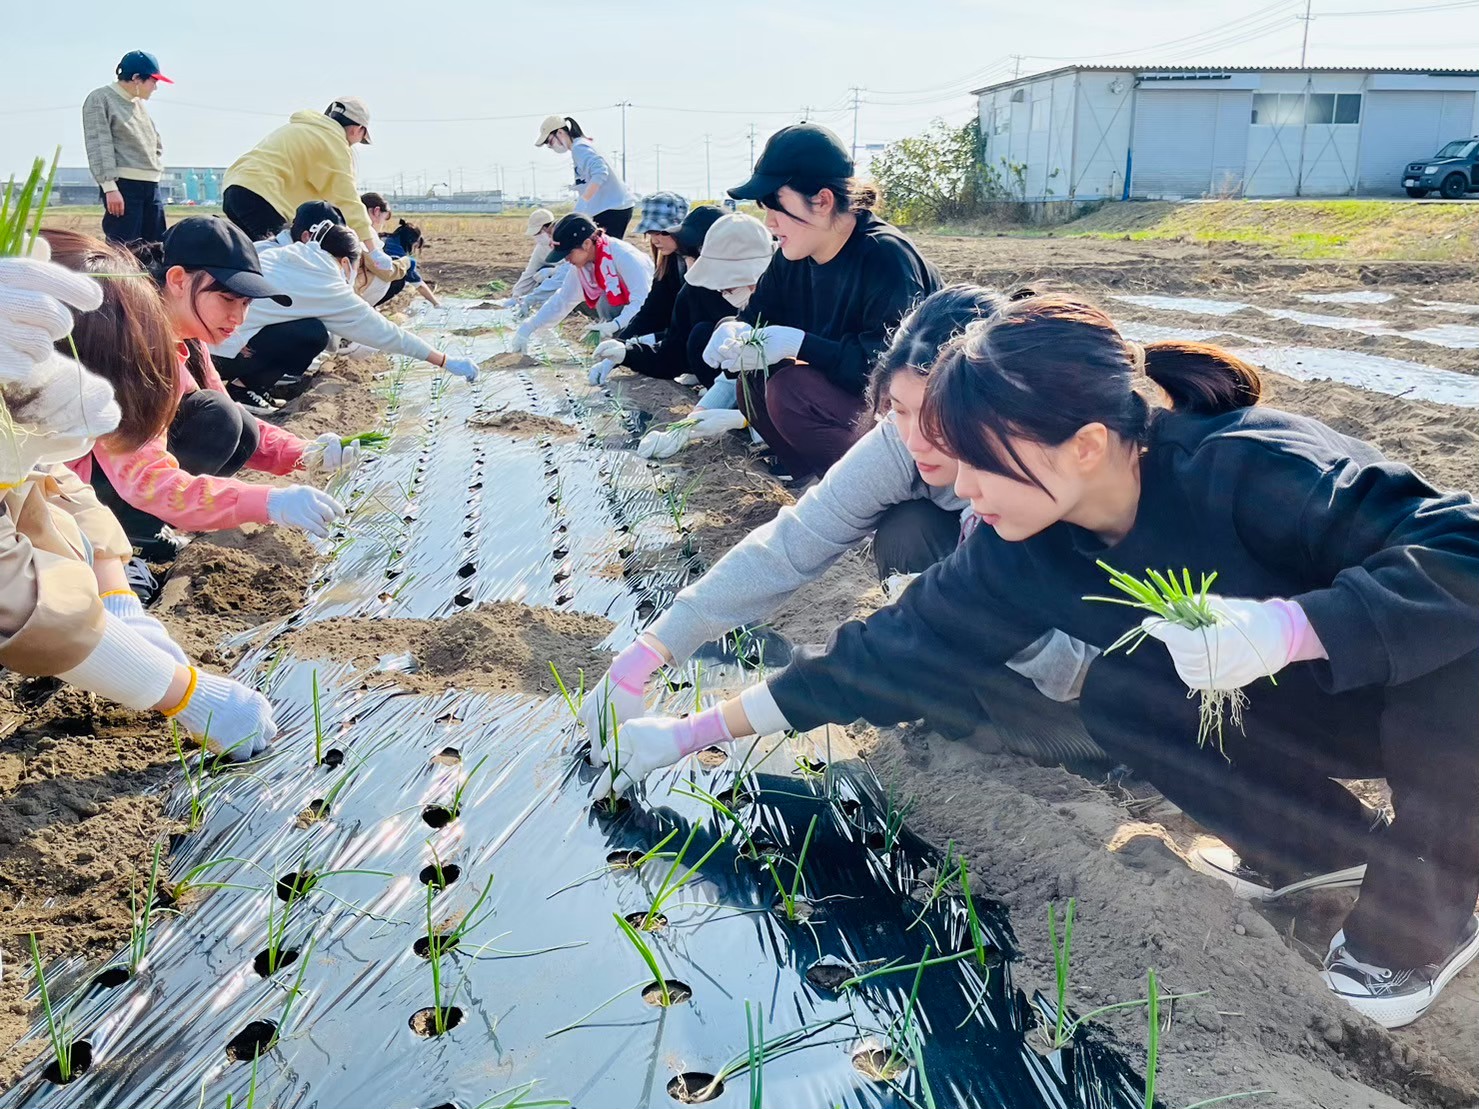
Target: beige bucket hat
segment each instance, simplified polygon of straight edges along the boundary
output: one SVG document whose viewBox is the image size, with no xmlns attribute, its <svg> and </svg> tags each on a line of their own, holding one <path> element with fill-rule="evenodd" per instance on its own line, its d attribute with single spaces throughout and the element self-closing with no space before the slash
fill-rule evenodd
<svg viewBox="0 0 1479 1109">
<path fill-rule="evenodd" d="M 685 281 L 696 286 L 721 291 L 755 284 L 772 260 L 774 245 L 770 232 L 760 221 L 746 214 L 733 213 L 716 220 L 705 236 L 699 258 L 685 271 Z"/>
</svg>

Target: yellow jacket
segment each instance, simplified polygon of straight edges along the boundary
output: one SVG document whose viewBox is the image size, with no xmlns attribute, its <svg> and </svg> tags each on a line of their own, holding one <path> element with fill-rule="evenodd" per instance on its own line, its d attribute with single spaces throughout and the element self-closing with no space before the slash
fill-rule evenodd
<svg viewBox="0 0 1479 1109">
<path fill-rule="evenodd" d="M 98 502 L 93 490 L 63 465 L 33 472 L 21 484 L 0 494 L 0 666 L 27 675 L 56 675 L 73 669 L 92 653 L 102 636 L 104 612 L 90 558 L 127 558 L 133 553 L 130 543 L 114 516 Z"/>
<path fill-rule="evenodd" d="M 324 200 L 341 209 L 347 224 L 367 244 L 378 243 L 357 187 L 351 151 L 342 126 L 329 117 L 314 111 L 297 111 L 290 118 L 289 123 L 275 130 L 228 167 L 222 182 L 222 189 L 235 185 L 250 190 L 271 204 L 285 220 L 291 220 L 299 204 L 312 200 Z"/>
</svg>

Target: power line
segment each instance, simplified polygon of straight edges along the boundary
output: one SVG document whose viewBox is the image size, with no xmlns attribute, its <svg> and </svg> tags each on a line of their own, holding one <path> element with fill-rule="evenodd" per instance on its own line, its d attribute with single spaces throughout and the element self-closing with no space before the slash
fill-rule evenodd
<svg viewBox="0 0 1479 1109">
<path fill-rule="evenodd" d="M 1162 42 L 1126 50 L 1067 56 L 1030 55 L 1034 60 L 1072 62 L 1087 58 L 1117 58 L 1148 53 L 1217 36 L 1237 28 L 1242 28 L 1267 17 L 1276 11 L 1286 15 L 1292 14 L 1297 5 L 1290 0 L 1280 0 L 1278 2 L 1234 20 L 1219 24 L 1197 33 Z"/>
</svg>

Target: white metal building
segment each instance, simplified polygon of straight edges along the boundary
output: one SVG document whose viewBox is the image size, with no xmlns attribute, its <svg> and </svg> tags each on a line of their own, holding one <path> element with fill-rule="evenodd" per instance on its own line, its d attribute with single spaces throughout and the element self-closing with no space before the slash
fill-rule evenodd
<svg viewBox="0 0 1479 1109">
<path fill-rule="evenodd" d="M 1323 196 L 1400 194 L 1403 166 L 1433 154 L 1448 140 L 1479 134 L 1479 70 L 1444 69 L 1246 68 L 1070 66 L 974 90 L 985 144 L 985 164 L 1000 173 L 1013 193 L 1029 200 L 1175 198 L 1214 196 Z"/>
</svg>

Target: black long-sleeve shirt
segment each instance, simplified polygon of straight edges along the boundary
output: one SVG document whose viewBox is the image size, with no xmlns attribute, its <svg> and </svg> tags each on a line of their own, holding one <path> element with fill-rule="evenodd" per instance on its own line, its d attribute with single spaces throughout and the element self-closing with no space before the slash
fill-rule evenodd
<svg viewBox="0 0 1479 1109">
<path fill-rule="evenodd" d="M 1340 435 L 1316 421 L 1263 407 L 1212 417 L 1166 413 L 1159 417 L 1141 467 L 1142 489 L 1136 521 L 1128 535 L 1111 549 L 1074 524 L 1058 523 L 1023 542 L 1006 542 L 983 524 L 956 553 L 917 580 L 894 605 L 838 628 L 826 649 L 805 648 L 770 683 L 770 692 L 793 728 L 858 719 L 884 724 L 926 718 L 969 729 L 977 716 L 972 682 L 1054 627 L 1100 648 L 1107 648 L 1145 614 L 1123 606 L 1084 601 L 1086 595 L 1116 595 L 1095 559 L 1140 577 L 1147 568 L 1219 574 L 1212 591 L 1225 596 L 1292 599 L 1303 606 L 1330 659 L 1295 665 L 1313 667 L 1313 680 L 1287 683 L 1327 694 L 1410 681 L 1479 649 L 1479 508 L 1468 494 L 1438 492 L 1407 467 L 1387 460 L 1372 446 Z M 1167 654 L 1146 644 L 1120 664 L 1151 668 L 1169 666 Z"/>
<path fill-rule="evenodd" d="M 701 357 L 702 346 L 696 353 L 691 348 L 694 330 L 705 325 L 710 333 L 717 321 L 733 316 L 734 309 L 718 291 L 684 283 L 678 294 L 670 318 L 655 348 L 628 342 L 622 365 L 636 373 L 650 377 L 672 380 L 686 373 L 693 373 L 707 384 L 712 384 L 716 371 L 704 364 Z"/>
<path fill-rule="evenodd" d="M 840 387 L 861 396 L 874 362 L 887 343 L 888 335 L 915 303 L 941 286 L 938 272 L 900 231 L 868 212 L 860 212 L 848 241 L 834 258 L 822 265 L 808 259 L 792 262 L 777 250 L 740 317 L 745 323 L 795 327 L 806 333 L 798 359 L 819 370 Z"/>
<path fill-rule="evenodd" d="M 667 329 L 678 294 L 685 287 L 684 276 L 685 266 L 682 258 L 675 254 L 669 258 L 661 276 L 656 276 L 646 298 L 630 322 L 613 337 L 624 340 L 649 335 L 660 335 Z"/>
</svg>

